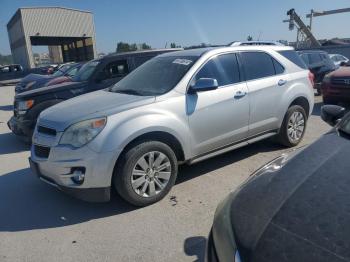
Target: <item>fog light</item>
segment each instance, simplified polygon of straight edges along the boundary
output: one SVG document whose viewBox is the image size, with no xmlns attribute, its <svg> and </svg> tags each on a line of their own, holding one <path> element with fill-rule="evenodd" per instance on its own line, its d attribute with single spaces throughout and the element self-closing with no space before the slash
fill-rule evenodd
<svg viewBox="0 0 350 262">
<path fill-rule="evenodd" d="M 79 185 L 83 184 L 85 177 L 85 168 L 74 168 L 76 169 L 72 170 L 72 176 L 71 178 L 73 182 Z"/>
</svg>

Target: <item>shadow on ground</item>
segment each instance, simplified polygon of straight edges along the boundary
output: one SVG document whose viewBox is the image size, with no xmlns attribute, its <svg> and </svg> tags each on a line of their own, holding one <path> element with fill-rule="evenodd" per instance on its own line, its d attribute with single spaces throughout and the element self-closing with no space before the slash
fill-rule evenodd
<svg viewBox="0 0 350 262">
<path fill-rule="evenodd" d="M 73 198 L 66 195 L 54 188 L 40 181 L 32 175 L 29 169 L 23 169 L 0 176 L 0 232 L 12 232 L 60 227 L 77 224 L 91 220 L 125 213 L 136 209 L 117 197 L 113 197 L 110 203 L 87 203 Z"/>
<path fill-rule="evenodd" d="M 206 160 L 190 166 L 186 165 L 179 166 L 179 173 L 176 184 L 180 184 L 194 178 L 205 174 L 215 170 L 226 166 L 252 156 L 259 153 L 268 152 L 284 149 L 281 145 L 273 142 L 272 139 L 268 139 L 241 148 Z"/>
<path fill-rule="evenodd" d="M 192 261 L 197 262 L 204 262 L 205 260 L 205 251 L 207 240 L 205 237 L 201 236 L 197 236 L 195 237 L 190 237 L 185 240 L 184 245 L 184 251 L 187 256 L 193 256 L 197 257 Z"/>
<path fill-rule="evenodd" d="M 0 110 L 5 111 L 12 111 L 13 109 L 13 105 L 6 105 L 4 106 L 0 106 Z"/>
<path fill-rule="evenodd" d="M 4 134 L 0 134 L 0 154 L 7 154 L 20 152 L 25 151 L 30 149 L 30 146 L 13 134 L 11 133 L 2 133 Z"/>
<path fill-rule="evenodd" d="M 313 110 L 312 115 L 316 116 L 320 116 L 321 114 L 321 107 L 323 106 L 323 102 L 318 102 L 314 104 L 314 106 Z"/>
</svg>

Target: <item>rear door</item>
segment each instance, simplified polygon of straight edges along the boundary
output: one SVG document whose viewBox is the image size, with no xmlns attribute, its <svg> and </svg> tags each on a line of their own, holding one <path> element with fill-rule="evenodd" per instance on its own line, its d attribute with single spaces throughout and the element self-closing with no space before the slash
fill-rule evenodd
<svg viewBox="0 0 350 262">
<path fill-rule="evenodd" d="M 259 51 L 254 52 L 248 51 L 250 52 L 242 52 L 240 55 L 242 59 L 249 94 L 250 108 L 249 130 L 248 135 L 251 137 L 266 132 L 275 130 L 279 128 L 279 102 L 281 99 L 283 94 L 290 84 L 288 74 L 285 73 L 285 69 L 277 60 L 267 53 Z"/>
</svg>

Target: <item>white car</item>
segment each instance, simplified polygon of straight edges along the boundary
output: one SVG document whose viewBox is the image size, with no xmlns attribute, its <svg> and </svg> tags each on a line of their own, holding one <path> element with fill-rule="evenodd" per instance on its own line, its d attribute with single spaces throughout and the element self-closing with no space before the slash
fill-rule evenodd
<svg viewBox="0 0 350 262">
<path fill-rule="evenodd" d="M 334 63 L 335 65 L 340 66 L 341 66 L 348 63 L 349 61 L 350 60 L 346 57 L 342 55 L 338 54 L 329 54 L 329 55 L 331 59 Z"/>
<path fill-rule="evenodd" d="M 111 188 L 115 188 L 124 199 L 137 206 L 145 206 L 156 202 L 164 197 L 175 183 L 179 163 L 191 164 L 275 135 L 284 146 L 295 146 L 302 140 L 314 103 L 313 76 L 293 48 L 282 46 L 238 46 L 187 50 L 168 53 L 156 57 L 143 64 L 116 84 L 107 89 L 89 93 L 60 103 L 41 112 L 34 133 L 30 160 L 32 169 L 42 180 L 68 193 L 89 201 L 107 201 L 110 197 Z"/>
</svg>

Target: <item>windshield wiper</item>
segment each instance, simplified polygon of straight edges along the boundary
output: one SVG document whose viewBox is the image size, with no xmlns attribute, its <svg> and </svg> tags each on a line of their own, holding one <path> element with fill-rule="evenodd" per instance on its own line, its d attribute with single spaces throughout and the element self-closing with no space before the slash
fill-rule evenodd
<svg viewBox="0 0 350 262">
<path fill-rule="evenodd" d="M 132 89 L 122 89 L 118 90 L 113 90 L 114 92 L 119 93 L 128 94 L 140 96 L 143 96 L 143 94 L 136 90 Z"/>
</svg>

